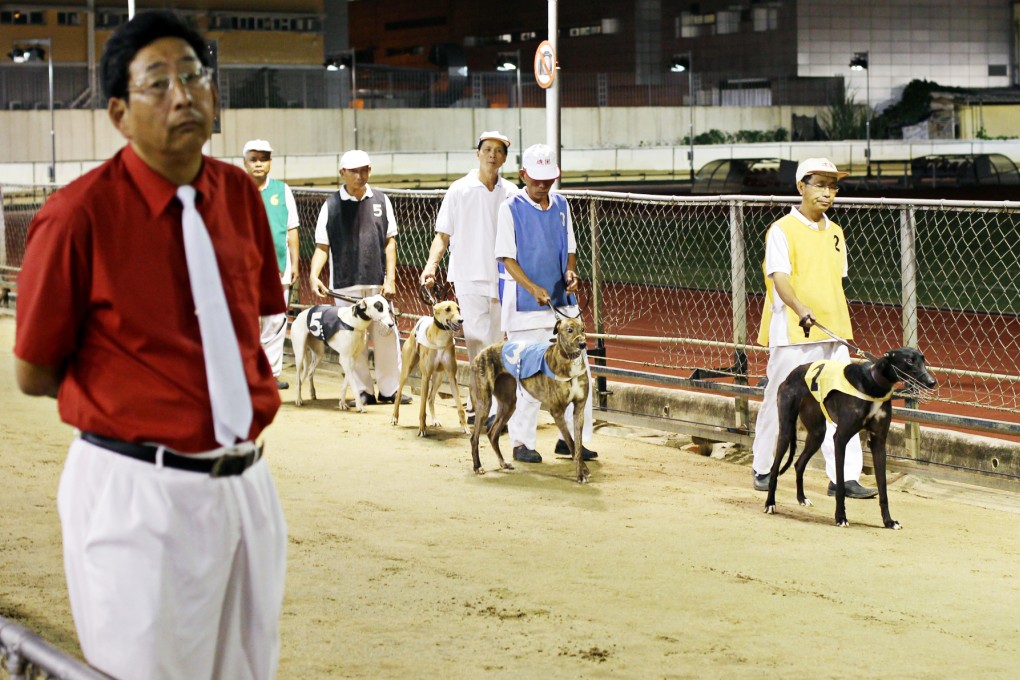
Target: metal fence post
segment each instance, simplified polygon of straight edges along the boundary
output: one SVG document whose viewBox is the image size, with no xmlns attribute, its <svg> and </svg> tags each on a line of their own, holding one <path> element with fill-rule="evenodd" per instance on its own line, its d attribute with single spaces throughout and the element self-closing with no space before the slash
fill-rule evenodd
<svg viewBox="0 0 1020 680">
<path fill-rule="evenodd" d="M 745 250 L 743 222 L 743 202 L 733 201 L 730 204 L 730 214 L 729 219 L 730 235 L 733 339 L 735 346 L 734 359 L 735 383 L 743 385 L 747 385 L 747 357 L 745 348 L 747 341 L 747 314 Z M 750 429 L 749 406 L 747 397 L 737 396 L 734 400 L 734 427 L 745 430 Z"/>
<path fill-rule="evenodd" d="M 916 233 L 915 207 L 909 206 L 900 211 L 900 254 L 903 342 L 905 346 L 918 347 L 918 311 L 917 288 Z M 906 422 L 904 426 L 904 449 L 907 456 L 916 460 L 920 453 L 920 425 L 915 422 Z M 917 399 L 907 399 L 905 404 L 906 408 L 917 408 Z"/>
<path fill-rule="evenodd" d="M 591 235 L 591 279 L 593 303 L 593 321 L 596 333 L 601 335 L 605 333 L 604 318 L 603 275 L 601 265 L 601 238 L 595 197 L 589 197 L 589 219 Z M 596 379 L 596 387 L 598 398 L 598 409 L 607 409 L 608 396 L 607 391 L 607 378 L 599 375 Z M 606 348 L 604 338 L 600 337 L 596 339 L 595 362 L 596 366 L 606 366 Z"/>
</svg>

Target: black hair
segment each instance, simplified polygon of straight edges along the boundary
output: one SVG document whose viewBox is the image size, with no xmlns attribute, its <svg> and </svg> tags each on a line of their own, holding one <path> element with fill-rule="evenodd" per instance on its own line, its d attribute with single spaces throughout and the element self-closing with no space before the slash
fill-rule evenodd
<svg viewBox="0 0 1020 680">
<path fill-rule="evenodd" d="M 205 39 L 198 32 L 184 17 L 173 11 L 167 10 L 153 10 L 137 13 L 130 21 L 118 28 L 106 43 L 101 61 L 101 75 L 103 92 L 107 98 L 126 98 L 128 93 L 129 68 L 137 53 L 145 47 L 159 39 L 167 37 L 180 38 L 190 45 L 204 66 L 209 66 L 209 56 Z"/>
</svg>

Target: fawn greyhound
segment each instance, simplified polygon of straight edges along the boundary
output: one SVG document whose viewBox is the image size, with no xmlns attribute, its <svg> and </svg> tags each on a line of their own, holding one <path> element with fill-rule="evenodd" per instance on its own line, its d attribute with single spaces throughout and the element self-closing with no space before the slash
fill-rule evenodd
<svg viewBox="0 0 1020 680">
<path fill-rule="evenodd" d="M 520 385 L 553 416 L 563 439 L 573 453 L 577 482 L 584 483 L 588 482 L 589 471 L 582 458 L 581 435 L 585 403 L 588 397 L 589 381 L 584 353 L 586 336 L 582 320 L 575 318 L 562 318 L 556 322 L 554 329 L 554 342 L 550 345 L 540 344 L 536 347 L 547 347 L 543 353 L 545 366 L 537 374 L 520 378 Z M 502 469 L 514 469 L 503 457 L 498 444 L 499 435 L 516 408 L 516 387 L 517 379 L 504 362 L 504 350 L 508 350 L 507 361 L 517 365 L 524 347 L 517 343 L 504 342 L 491 345 L 478 354 L 472 365 L 471 394 L 476 413 L 489 413 L 492 397 L 497 399 L 498 408 L 493 425 L 488 429 L 488 437 Z M 484 474 L 479 457 L 479 441 L 485 419 L 477 417 L 471 439 L 474 472 Z M 567 404 L 574 404 L 572 431 L 567 425 L 564 415 Z"/>
<path fill-rule="evenodd" d="M 397 426 L 399 418 L 400 397 L 411 370 L 416 366 L 420 367 L 422 397 L 419 410 L 419 437 L 426 437 L 426 401 L 433 426 L 440 426 L 435 412 L 435 400 L 444 376 L 448 378 L 456 405 L 461 429 L 466 433 L 471 433 L 467 427 L 465 409 L 460 399 L 459 386 L 457 382 L 457 364 L 454 347 L 454 334 L 461 326 L 463 319 L 458 304 L 453 301 L 444 301 L 433 304 L 433 317 L 422 317 L 404 343 L 402 350 L 402 372 L 392 415 L 391 423 Z"/>
<path fill-rule="evenodd" d="M 838 526 L 849 527 L 845 510 L 844 465 L 846 443 L 861 430 L 867 428 L 879 496 L 880 509 L 884 527 L 901 530 L 901 525 L 890 517 L 886 478 L 886 439 L 890 427 L 892 390 L 899 381 L 931 389 L 937 383 L 927 370 L 923 354 L 912 348 L 904 347 L 888 352 L 876 361 L 863 364 L 835 361 L 818 361 L 795 368 L 779 388 L 778 401 L 780 427 L 775 456 L 771 470 L 765 513 L 774 514 L 776 510 L 775 496 L 778 477 L 788 469 L 795 455 L 797 416 L 808 430 L 805 446 L 795 465 L 798 502 L 804 506 L 811 506 L 803 491 L 803 474 L 810 459 L 820 447 L 825 435 L 826 417 L 837 425 L 834 436 L 836 480 L 835 486 L 836 506 L 835 519 Z M 782 459 L 788 449 L 789 455 L 784 465 Z"/>
</svg>

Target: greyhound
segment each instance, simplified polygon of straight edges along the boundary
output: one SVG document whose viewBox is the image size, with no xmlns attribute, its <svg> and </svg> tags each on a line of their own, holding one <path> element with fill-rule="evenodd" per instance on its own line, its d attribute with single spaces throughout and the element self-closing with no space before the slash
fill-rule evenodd
<svg viewBox="0 0 1020 680">
<path fill-rule="evenodd" d="M 355 406 L 359 412 L 366 412 L 360 393 L 354 382 L 354 362 L 365 346 L 367 329 L 371 323 L 378 322 L 390 329 L 395 328 L 389 301 L 381 295 L 372 295 L 349 307 L 337 307 L 330 305 L 317 305 L 304 310 L 296 317 L 291 327 L 290 335 L 295 358 L 295 366 L 297 377 L 297 393 L 294 405 L 302 406 L 302 385 L 304 380 L 308 380 L 312 400 L 316 399 L 313 375 L 321 359 L 327 344 L 337 352 L 344 374 L 338 407 L 342 410 L 348 410 L 345 396 L 349 386 L 355 394 Z"/>
<path fill-rule="evenodd" d="M 775 457 L 771 470 L 765 513 L 776 514 L 775 496 L 778 477 L 789 468 L 796 450 L 796 424 L 799 416 L 807 431 L 806 446 L 795 464 L 798 502 L 804 506 L 812 505 L 803 492 L 803 474 L 810 459 L 819 448 L 825 435 L 825 418 L 835 423 L 836 526 L 849 527 L 845 510 L 844 465 L 846 443 L 863 428 L 870 433 L 869 443 L 873 459 L 883 525 L 887 528 L 899 530 L 902 526 L 890 517 L 886 478 L 886 441 L 890 425 L 893 388 L 899 381 L 929 389 L 935 387 L 936 381 L 927 370 L 923 354 L 914 348 L 903 347 L 889 352 L 876 361 L 860 364 L 837 361 L 818 361 L 795 368 L 779 388 L 778 401 L 780 427 Z M 781 458 L 788 449 L 790 453 L 784 465 Z"/>
<path fill-rule="evenodd" d="M 453 301 L 444 301 L 433 304 L 433 317 L 422 317 L 403 344 L 402 353 L 402 372 L 395 400 L 391 423 L 397 426 L 399 418 L 400 397 L 411 370 L 416 366 L 420 366 L 422 397 L 419 412 L 419 437 L 426 437 L 426 400 L 433 426 L 440 426 L 435 412 L 435 400 L 444 376 L 448 378 L 456 405 L 461 429 L 466 433 L 470 433 L 466 423 L 466 413 L 460 398 L 453 333 L 460 329 L 463 319 L 458 304 Z"/>
<path fill-rule="evenodd" d="M 553 378 L 543 370 L 532 376 L 520 378 L 520 383 L 553 417 L 565 442 L 573 453 L 577 481 L 585 484 L 588 480 L 589 472 L 582 458 L 581 434 L 585 402 L 588 397 L 589 381 L 584 353 L 586 338 L 583 322 L 576 318 L 564 318 L 557 321 L 554 330 L 554 341 L 544 352 L 544 362 Z M 493 425 L 488 429 L 488 438 L 498 458 L 500 469 L 514 469 L 502 456 L 498 443 L 499 435 L 516 408 L 516 377 L 506 369 L 502 355 L 505 346 L 511 345 L 510 349 L 519 357 L 521 346 L 513 347 L 513 343 L 504 342 L 491 345 L 480 352 L 472 364 L 471 397 L 477 413 L 489 413 L 493 396 L 498 401 L 498 408 Z M 477 417 L 471 439 L 473 464 L 476 474 L 483 474 L 479 456 L 479 441 L 485 419 Z M 567 425 L 564 415 L 567 404 L 574 404 L 573 435 Z"/>
</svg>

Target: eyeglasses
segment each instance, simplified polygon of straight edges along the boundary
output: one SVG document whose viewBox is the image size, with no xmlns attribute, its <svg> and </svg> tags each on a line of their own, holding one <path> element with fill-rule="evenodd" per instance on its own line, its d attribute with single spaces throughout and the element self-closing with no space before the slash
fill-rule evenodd
<svg viewBox="0 0 1020 680">
<path fill-rule="evenodd" d="M 178 80 L 185 91 L 190 95 L 209 88 L 214 71 L 211 67 L 203 66 L 193 71 L 182 71 L 175 74 L 155 74 L 142 81 L 134 83 L 127 91 L 146 95 L 156 100 L 165 98 L 175 87 Z"/>
<path fill-rule="evenodd" d="M 807 182 L 805 184 L 821 191 L 831 191 L 834 193 L 838 193 L 841 187 L 837 184 L 818 184 Z"/>
</svg>

